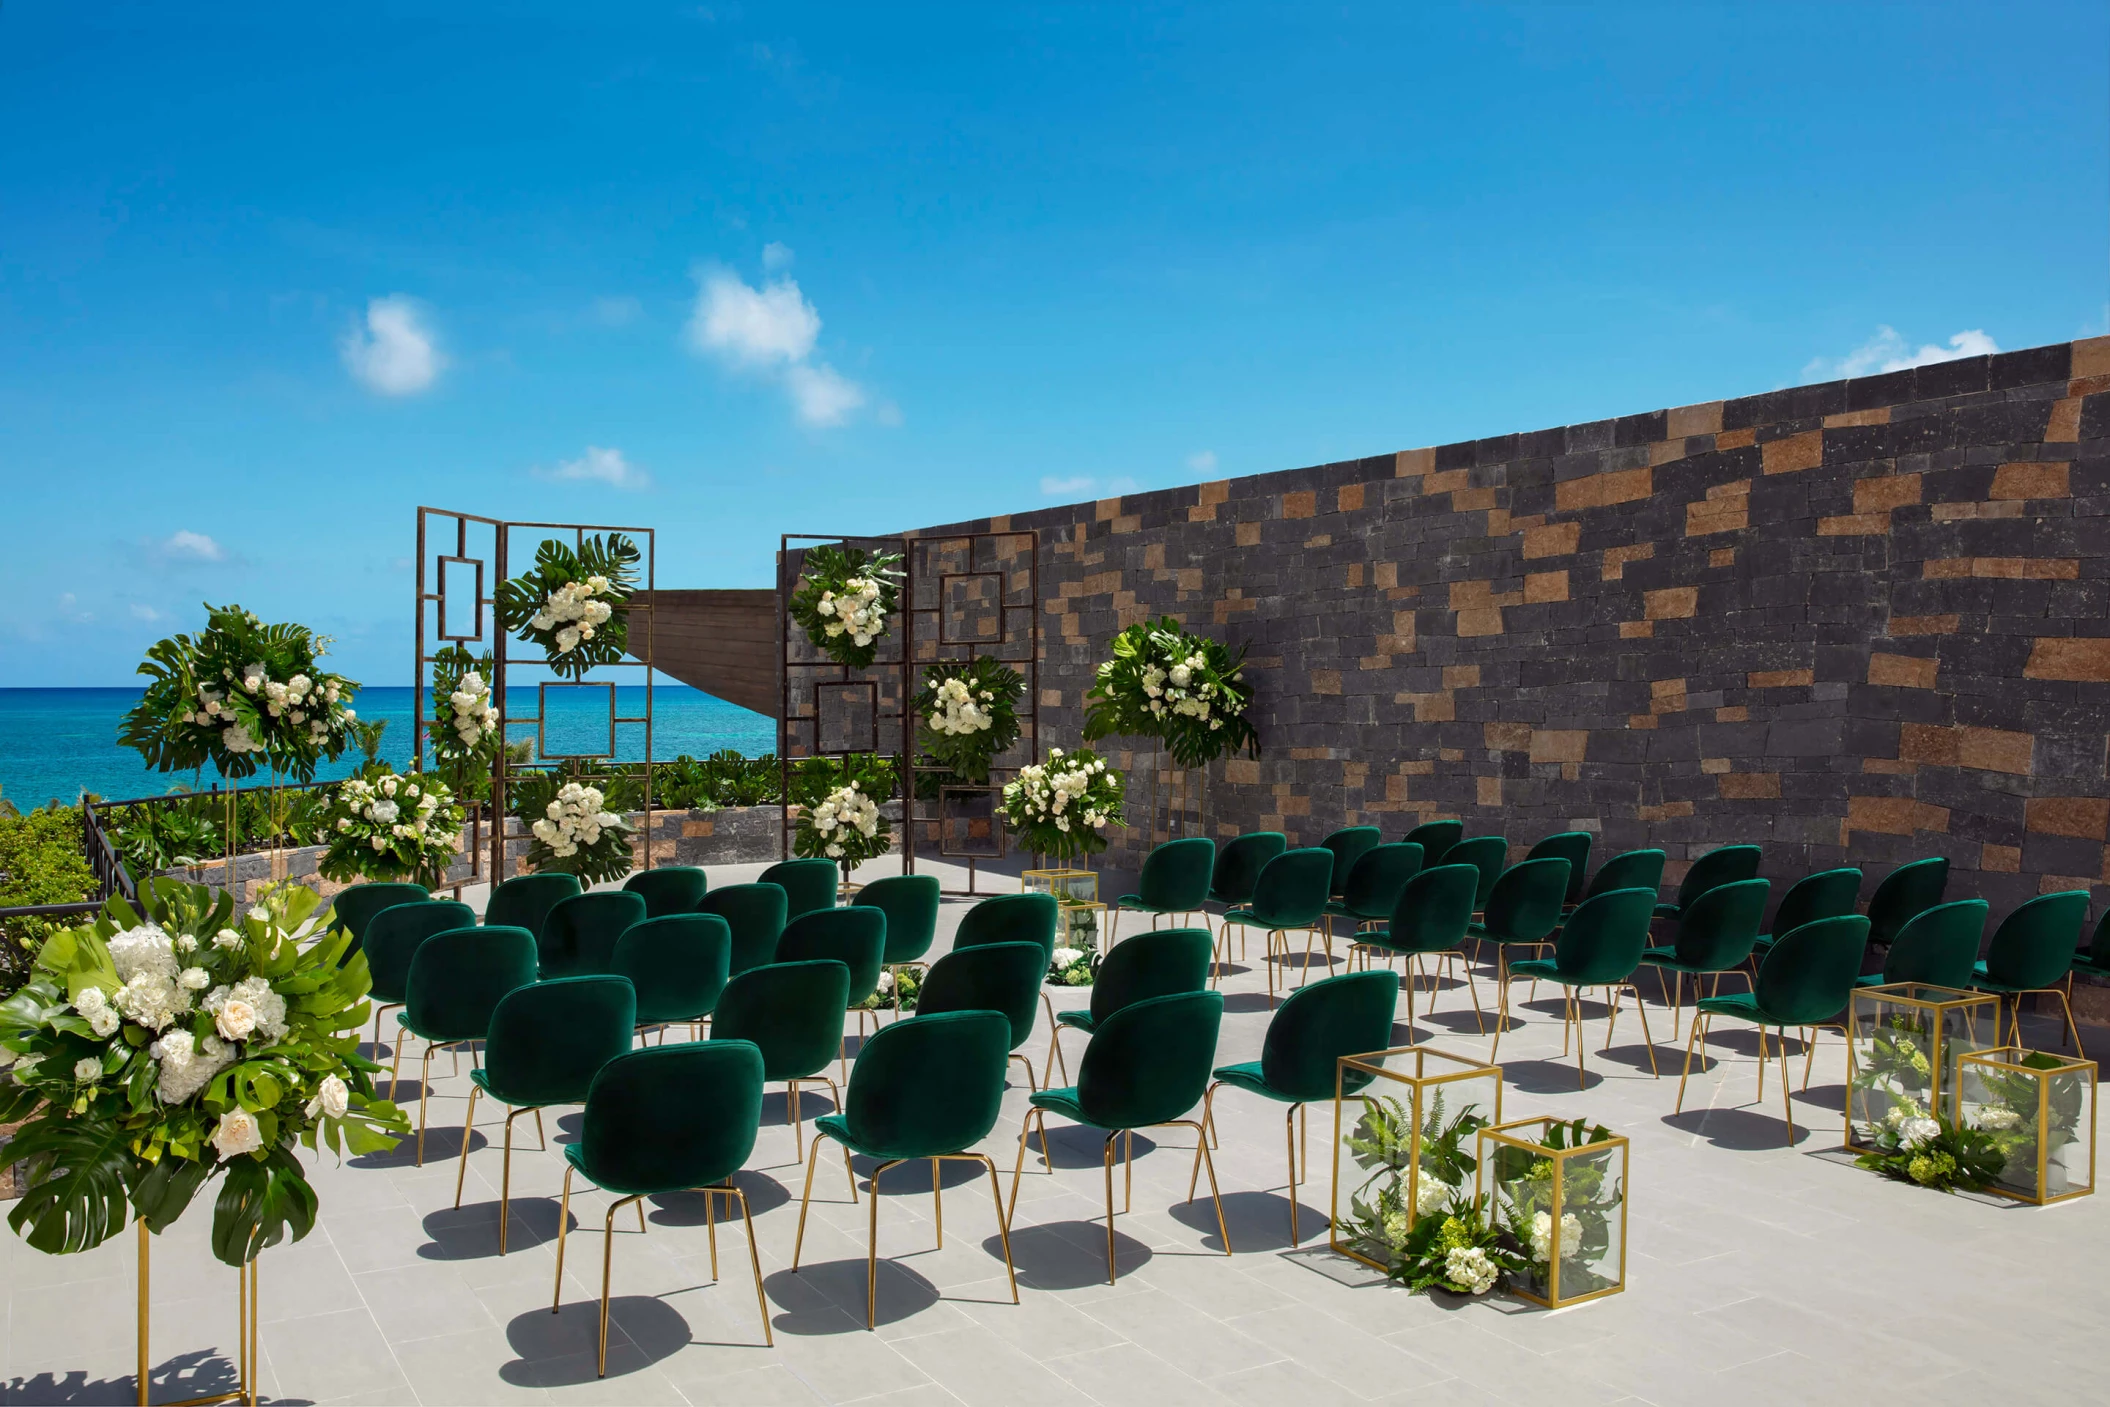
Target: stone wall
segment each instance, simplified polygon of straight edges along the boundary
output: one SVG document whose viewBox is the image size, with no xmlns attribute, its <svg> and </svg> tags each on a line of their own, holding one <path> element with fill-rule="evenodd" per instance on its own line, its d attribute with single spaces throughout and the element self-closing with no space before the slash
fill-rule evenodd
<svg viewBox="0 0 2110 1407">
<path fill-rule="evenodd" d="M 2109 897 L 2110 579 L 2110 337 L 1568 426 L 922 530 L 1040 528 L 1044 606 L 1043 740 L 1062 746 L 1079 738 L 1082 696 L 1112 632 L 1158 612 L 1248 647 L 1264 756 L 1212 768 L 1208 819 L 1218 835 L 1268 827 L 1310 844 L 1341 824 L 1375 822 L 1395 837 L 1421 818 L 1450 814 L 1520 845 L 1571 826 L 1597 832 L 1602 854 L 1650 844 L 1669 851 L 1673 882 L 1692 856 L 1726 842 L 1761 842 L 1776 881 L 1851 862 L 1877 876 L 1910 857 L 1948 855 L 1954 896 L 1983 895 L 1999 914 L 2041 890 L 2088 886 Z M 1144 837 L 1136 830 L 1107 859 L 1132 870 Z"/>
</svg>

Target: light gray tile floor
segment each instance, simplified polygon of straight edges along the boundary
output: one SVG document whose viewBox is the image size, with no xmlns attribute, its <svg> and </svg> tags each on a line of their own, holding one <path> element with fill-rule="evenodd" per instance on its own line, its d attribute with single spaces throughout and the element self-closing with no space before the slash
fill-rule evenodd
<svg viewBox="0 0 2110 1407">
<path fill-rule="evenodd" d="M 594 1349 L 605 1196 L 575 1193 L 561 1313 L 550 1313 L 561 1145 L 577 1130 L 577 1111 L 550 1111 L 551 1151 L 536 1151 L 531 1120 L 518 1122 L 510 1255 L 496 1255 L 498 1118 L 481 1108 L 460 1210 L 452 1204 L 468 1070 L 435 1060 L 427 1166 L 399 1153 L 313 1167 L 323 1215 L 311 1237 L 262 1259 L 262 1390 L 270 1400 L 437 1404 L 541 1401 L 958 1404 L 1393 1402 L 1612 1404 L 1856 1403 L 1901 1393 L 1917 1404 L 2075 1403 L 2103 1396 L 2101 1316 L 2110 1231 L 2097 1198 L 2041 1210 L 1890 1185 L 1838 1158 L 1844 1054 L 1828 1033 L 1809 1092 L 1795 1094 L 1799 1141 L 1787 1148 L 1776 1087 L 1757 1105 L 1749 1033 L 1719 1031 L 1719 1069 L 1695 1074 L 1686 1114 L 1672 1115 L 1679 1053 L 1665 1010 L 1650 1009 L 1664 1076 L 1652 1079 L 1631 1012 L 1605 1054 L 1601 1014 L 1590 1023 L 1589 1087 L 1578 1094 L 1553 1001 L 1538 1001 L 1503 1043 L 1510 1114 L 1587 1114 L 1633 1139 L 1628 1292 L 1550 1315 L 1500 1295 L 1474 1303 L 1414 1296 L 1324 1249 L 1331 1109 L 1315 1109 L 1299 1248 L 1289 1245 L 1280 1109 L 1228 1093 L 1218 1100 L 1218 1170 L 1234 1254 L 1226 1258 L 1206 1197 L 1185 1203 L 1192 1140 L 1181 1129 L 1138 1140 L 1133 1211 L 1117 1218 L 1120 1281 L 1106 1285 L 1097 1138 L 1054 1120 L 1054 1175 L 1029 1158 L 1012 1235 L 1022 1305 L 1010 1304 L 985 1177 L 948 1167 L 945 1246 L 934 1245 L 928 1172 L 905 1167 L 888 1176 L 882 1208 L 879 1328 L 864 1329 L 865 1166 L 853 1208 L 837 1161 L 821 1168 L 801 1272 L 789 1270 L 801 1171 L 776 1093 L 741 1183 L 754 1208 L 775 1348 L 764 1347 L 742 1234 L 720 1226 L 720 1278 L 713 1283 L 700 1198 L 658 1199 L 642 1235 L 628 1211 L 616 1223 L 609 1377 L 596 1378 Z M 133 1402 L 135 1255 L 129 1234 L 81 1257 L 47 1258 L 0 1236 L 0 1400 L 12 1403 Z M 152 1364 L 157 1400 L 214 1390 L 232 1380 L 235 1274 L 210 1258 L 203 1203 L 154 1246 Z M 1268 1018 L 1260 970 L 1248 963 L 1228 982 L 1221 1062 L 1257 1057 Z M 1463 993 L 1445 992 L 1438 1014 L 1394 1035 L 1484 1055 Z M 1027 1091 L 1016 1082 L 988 1149 L 1009 1176 Z M 945 906 L 941 952 L 966 903 Z M 749 865 L 713 872 L 717 884 L 754 877 Z"/>
</svg>

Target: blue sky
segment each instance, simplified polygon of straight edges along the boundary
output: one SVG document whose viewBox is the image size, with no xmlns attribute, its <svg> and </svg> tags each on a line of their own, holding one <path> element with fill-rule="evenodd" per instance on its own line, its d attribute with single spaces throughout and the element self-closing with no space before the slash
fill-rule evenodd
<svg viewBox="0 0 2110 1407">
<path fill-rule="evenodd" d="M 2094 5 L 1385 6 L 255 5 L 11 3 L 0 9 L 0 473 L 8 517 L 0 685 L 127 683 L 142 647 L 226 599 L 335 633 L 339 666 L 371 683 L 408 683 L 413 509 L 420 501 L 499 516 L 650 523 L 660 529 L 662 585 L 765 586 L 780 530 L 878 531 L 1742 394 L 1988 342 L 2005 350 L 2103 332 L 2110 298 L 2110 8 Z"/>
</svg>

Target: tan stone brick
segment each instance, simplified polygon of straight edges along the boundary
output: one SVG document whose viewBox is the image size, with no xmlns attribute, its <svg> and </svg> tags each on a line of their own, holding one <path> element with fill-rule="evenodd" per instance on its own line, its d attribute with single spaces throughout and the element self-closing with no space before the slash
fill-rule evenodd
<svg viewBox="0 0 2110 1407">
<path fill-rule="evenodd" d="M 1929 559 L 1923 566 L 1923 577 L 1929 579 L 1972 577 L 1998 579 L 2074 579 L 2078 577 L 2078 559 L 2001 557 Z"/>
<path fill-rule="evenodd" d="M 1950 522 L 1971 519 L 2016 518 L 2023 516 L 2026 505 L 2022 500 L 1999 500 L 2001 501 L 1937 503 L 1931 506 L 1931 519 L 1936 522 Z"/>
<path fill-rule="evenodd" d="M 2022 462 L 2002 464 L 1996 471 L 1990 495 L 1994 499 L 2043 499 L 2069 497 L 2069 465 L 2063 462 L 2042 462 Z"/>
<path fill-rule="evenodd" d="M 1585 760 L 1589 734 L 1587 730 L 1540 730 L 1534 729 L 1530 737 L 1529 760 L 1535 763 L 1578 762 Z"/>
<path fill-rule="evenodd" d="M 1198 492 L 1199 504 L 1210 506 L 1227 502 L 1229 497 L 1229 480 L 1219 480 L 1206 482 L 1200 485 Z"/>
<path fill-rule="evenodd" d="M 1840 428 L 1889 424 L 1892 418 L 1891 407 L 1879 407 L 1858 411 L 1840 413 L 1826 416 L 1823 421 L 1824 428 Z"/>
<path fill-rule="evenodd" d="M 1681 619 L 1695 616 L 1697 606 L 1697 587 L 1685 586 L 1644 592 L 1644 615 L 1647 620 Z"/>
<path fill-rule="evenodd" d="M 1780 774 L 1772 772 L 1728 773 L 1718 778 L 1719 795 L 1725 799 L 1778 799 L 1782 796 Z"/>
<path fill-rule="evenodd" d="M 1095 521 L 1111 521 L 1119 515 L 1121 498 L 1116 497 L 1095 501 Z"/>
<path fill-rule="evenodd" d="M 1872 758 L 1863 758 L 1861 765 L 1861 771 L 1866 774 L 1899 775 L 1911 775 L 1915 773 L 1919 764 L 1892 759 Z"/>
<path fill-rule="evenodd" d="M 2071 364 L 2070 375 L 2075 378 L 2110 376 L 2110 336 L 2074 341 L 2071 348 Z"/>
<path fill-rule="evenodd" d="M 1750 427 L 1737 430 L 1724 432 L 1717 435 L 1715 445 L 1716 450 L 1730 450 L 1749 447 L 1756 442 L 1756 431 Z"/>
<path fill-rule="evenodd" d="M 2104 840 L 2110 833 L 2110 798 L 2084 797 L 2031 798 L 2025 802 L 2025 827 L 2028 831 L 2094 840 Z"/>
<path fill-rule="evenodd" d="M 1958 762 L 1960 766 L 2027 777 L 2032 772 L 2034 736 L 2028 733 L 1972 726 L 1958 727 Z"/>
<path fill-rule="evenodd" d="M 1492 487 L 1460 489 L 1451 494 L 1453 511 L 1464 512 L 1490 510 L 1495 507 L 1498 499 L 1498 491 Z"/>
<path fill-rule="evenodd" d="M 1524 529 L 1522 557 L 1531 560 L 1575 553 L 1578 549 L 1581 524 L 1577 522 L 1565 522 Z"/>
<path fill-rule="evenodd" d="M 1259 762 L 1255 759 L 1229 758 L 1224 765 L 1224 779 L 1227 783 L 1245 785 L 1259 785 L 1260 779 Z"/>
<path fill-rule="evenodd" d="M 1237 546 L 1244 547 L 1258 546 L 1261 541 L 1261 523 L 1256 520 L 1235 524 L 1235 541 Z"/>
<path fill-rule="evenodd" d="M 1349 589 L 1359 589 L 1363 586 L 1365 570 L 1363 563 L 1352 563 L 1345 568 L 1345 586 Z"/>
<path fill-rule="evenodd" d="M 1689 441 L 1681 438 L 1654 442 L 1649 447 L 1649 462 L 1652 467 L 1674 462 L 1687 456 Z"/>
<path fill-rule="evenodd" d="M 1920 503 L 1922 494 L 1922 480 L 1918 473 L 1864 478 L 1856 481 L 1853 492 L 1855 514 L 1883 512 Z"/>
<path fill-rule="evenodd" d="M 1686 508 L 1685 536 L 1690 537 L 1745 529 L 1749 522 L 1748 482 L 1731 486 L 1725 485 L 1709 491 L 1705 499 L 1687 503 Z M 1721 492 L 1729 487 L 1740 491 L 1731 493 Z"/>
<path fill-rule="evenodd" d="M 2000 873 L 2019 873 L 2021 863 L 2021 849 L 2016 847 L 1986 843 L 1981 848 L 1979 870 Z"/>
<path fill-rule="evenodd" d="M 1140 515 L 1118 515 L 1113 521 L 1111 531 L 1118 535 L 1132 534 L 1140 530 Z"/>
<path fill-rule="evenodd" d="M 1337 491 L 1336 512 L 1348 512 L 1359 511 L 1364 507 L 1365 497 L 1365 485 L 1359 483 L 1341 486 Z"/>
<path fill-rule="evenodd" d="M 1476 782 L 1476 803 L 1484 807 L 1499 807 L 1501 803 L 1502 783 L 1499 777 L 1477 777 Z"/>
<path fill-rule="evenodd" d="M 1653 469 L 1645 466 L 1632 469 L 1602 472 L 1556 483 L 1556 507 L 1558 511 L 1572 511 L 1584 508 L 1608 506 L 1647 498 L 1653 493 Z"/>
<path fill-rule="evenodd" d="M 1938 725 L 1907 723 L 1901 726 L 1898 748 L 1898 760 L 1919 764 L 1956 765 L 1958 761 L 1960 738 L 1956 729 Z"/>
<path fill-rule="evenodd" d="M 1373 586 L 1377 589 L 1389 590 L 1398 587 L 1398 564 L 1394 562 L 1382 562 L 1374 564 L 1373 575 Z"/>
<path fill-rule="evenodd" d="M 1040 706 L 1046 708 L 1057 708 L 1061 706 L 1062 700 L 1062 691 L 1058 689 L 1042 689 L 1040 696 Z"/>
<path fill-rule="evenodd" d="M 1737 549 L 1733 547 L 1726 547 L 1712 550 L 1709 556 L 1709 567 L 1718 568 L 1733 566 L 1735 560 Z"/>
<path fill-rule="evenodd" d="M 2054 401 L 2051 409 L 2045 439 L 2046 443 L 2073 443 L 2079 440 L 2079 425 L 2082 402 L 2078 395 Z"/>
<path fill-rule="evenodd" d="M 684 838 L 696 838 L 707 837 L 713 834 L 714 823 L 708 820 L 685 820 L 682 824 L 681 833 Z"/>
<path fill-rule="evenodd" d="M 2101 637 L 2037 638 L 2023 672 L 2025 678 L 2102 683 L 2110 683 L 2110 638 Z"/>
<path fill-rule="evenodd" d="M 1652 698 L 1661 698 L 1671 696 L 1682 698 L 1687 693 L 1687 681 L 1683 677 L 1670 679 L 1651 680 L 1650 689 Z"/>
<path fill-rule="evenodd" d="M 1878 652 L 1871 655 L 1867 680 L 1869 684 L 1899 687 L 1934 688 L 1939 664 L 1937 659 Z"/>
<path fill-rule="evenodd" d="M 1891 617 L 1887 632 L 1893 637 L 1939 634 L 1953 634 L 1958 630 L 1961 618 L 1957 615 L 1948 615 L 1908 617 Z"/>
<path fill-rule="evenodd" d="M 1700 435 L 1717 434 L 1721 431 L 1723 402 L 1715 401 L 1670 409 L 1666 415 L 1666 434 L 1674 439 Z"/>
<path fill-rule="evenodd" d="M 1419 723 L 1446 721 L 1454 721 L 1456 716 L 1455 696 L 1447 691 L 1432 693 L 1411 693 L 1397 696 L 1398 700 L 1409 704 L 1415 709 L 1415 721 Z"/>
<path fill-rule="evenodd" d="M 1524 590 L 1524 602 L 1531 603 L 1563 602 L 1569 599 L 1569 580 L 1567 571 L 1556 571 L 1526 574 Z"/>
<path fill-rule="evenodd" d="M 1822 462 L 1822 430 L 1812 430 L 1766 443 L 1762 448 L 1763 472 L 1768 475 L 1796 472 L 1818 467 Z"/>
<path fill-rule="evenodd" d="M 1456 613 L 1456 634 L 1461 637 L 1479 637 L 1503 634 L 1505 629 L 1501 609 L 1493 607 L 1463 609 Z"/>
<path fill-rule="evenodd" d="M 1842 834 L 1856 830 L 1908 836 L 1920 831 L 1947 833 L 1950 813 L 1947 809 L 1905 797 L 1854 796 L 1849 798 L 1848 816 L 1842 824 Z"/>
<path fill-rule="evenodd" d="M 1641 621 L 1628 621 L 1620 623 L 1620 637 L 1624 639 L 1639 638 L 1648 638 L 1654 636 L 1654 622 L 1646 619 Z"/>
<path fill-rule="evenodd" d="M 1652 559 L 1655 554 L 1655 545 L 1652 541 L 1607 549 L 1604 553 L 1602 575 L 1604 580 L 1617 580 L 1622 578 L 1625 565 L 1631 562 Z"/>
<path fill-rule="evenodd" d="M 1316 494 L 1312 491 L 1285 492 L 1281 497 L 1281 517 L 1286 520 L 1312 518 L 1316 511 Z"/>
<path fill-rule="evenodd" d="M 1148 570 L 1165 570 L 1165 546 L 1162 541 L 1145 545 L 1142 566 Z"/>
<path fill-rule="evenodd" d="M 1483 737 L 1485 745 L 1491 750 L 1510 751 L 1529 751 L 1532 740 L 1532 730 L 1529 724 L 1496 722 L 1483 723 Z"/>
<path fill-rule="evenodd" d="M 1479 687 L 1481 680 L 1481 666 L 1476 665 L 1464 665 L 1444 666 L 1442 676 L 1445 689 L 1472 688 Z"/>
<path fill-rule="evenodd" d="M 1396 453 L 1394 474 L 1397 478 L 1424 476 L 1433 470 L 1434 448 L 1415 449 Z"/>
<path fill-rule="evenodd" d="M 1339 695 L 1342 691 L 1340 670 L 1313 669 L 1310 673 L 1309 689 L 1311 693 L 1321 695 Z"/>
<path fill-rule="evenodd" d="M 1652 714 L 1634 714 L 1628 716 L 1628 725 L 1629 729 L 1652 730 L 1658 727 L 1658 718 Z"/>
<path fill-rule="evenodd" d="M 1087 575 L 1083 580 L 1084 595 L 1092 595 L 1109 594 L 1122 588 L 1122 574 L 1118 570 Z"/>
<path fill-rule="evenodd" d="M 1815 682 L 1812 669 L 1795 669 L 1751 672 L 1747 674 L 1747 687 L 1755 689 L 1810 686 Z"/>
<path fill-rule="evenodd" d="M 1656 805 L 1642 804 L 1638 809 L 1639 820 L 1649 821 L 1689 817 L 1694 814 L 1694 804 L 1690 801 L 1675 801 Z"/>
<path fill-rule="evenodd" d="M 1203 568 L 1179 568 L 1174 575 L 1177 587 L 1182 593 L 1203 591 Z"/>
<path fill-rule="evenodd" d="M 1749 720 L 1749 709 L 1745 706 L 1725 706 L 1716 709 L 1714 716 L 1717 722 L 1743 722 Z"/>
<path fill-rule="evenodd" d="M 1820 518 L 1817 531 L 1819 536 L 1883 535 L 1890 531 L 1890 519 L 1888 513 L 1868 513 L 1864 514 L 1827 516 Z"/>
<path fill-rule="evenodd" d="M 1731 761 L 1727 758 L 1702 758 L 1700 764 L 1702 773 L 1708 775 L 1720 775 L 1729 773 L 1731 769 Z"/>
</svg>

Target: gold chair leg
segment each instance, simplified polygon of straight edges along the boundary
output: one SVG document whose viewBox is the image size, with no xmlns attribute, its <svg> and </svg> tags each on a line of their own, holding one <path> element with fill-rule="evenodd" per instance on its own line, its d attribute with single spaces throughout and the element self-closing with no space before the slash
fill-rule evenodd
<svg viewBox="0 0 2110 1407">
<path fill-rule="evenodd" d="M 773 1333 L 764 1292 L 756 1238 L 749 1205 L 743 1191 L 734 1187 L 730 1192 L 739 1201 L 748 1244 L 758 1304 L 765 1335 L 765 1345 L 773 1348 Z"/>
<path fill-rule="evenodd" d="M 1212 1081 L 1205 1094 L 1203 1123 L 1205 1127 L 1213 1127 L 1213 1097 L 1220 1085 L 1221 1081 Z M 1201 1162 L 1198 1149 L 1197 1156 L 1190 1174 L 1190 1185 L 1186 1200 L 1187 1205 L 1192 1202 L 1200 1173 Z"/>
<path fill-rule="evenodd" d="M 1646 1018 L 1645 1006 L 1637 987 L 1630 984 L 1628 988 L 1632 993 L 1636 1002 L 1637 1012 L 1644 1030 L 1644 1039 L 1650 1060 L 1653 1078 L 1660 1078 L 1660 1070 L 1654 1048 L 1652 1036 Z"/>
<path fill-rule="evenodd" d="M 1697 1012 L 1694 1021 L 1688 1027 L 1688 1039 L 1674 1113 L 1682 1113 L 1682 1102 L 1689 1078 L 1694 1042 L 1699 1035 L 1700 1024 Z"/>
<path fill-rule="evenodd" d="M 462 1147 L 458 1163 L 457 1189 L 453 1205 L 455 1209 L 459 1209 L 465 1181 L 465 1176 L 474 1116 L 480 1088 L 472 1084 L 464 1130 Z"/>
<path fill-rule="evenodd" d="M 1108 1134 L 1104 1144 L 1102 1157 L 1105 1197 L 1108 1278 L 1109 1285 L 1116 1284 L 1116 1262 L 1113 1193 L 1113 1169 L 1115 1140 L 1119 1136 L 1117 1132 Z"/>
<path fill-rule="evenodd" d="M 539 1105 L 534 1112 L 538 1133 L 539 1146 L 538 1151 L 547 1151 L 547 1141 Z"/>
<path fill-rule="evenodd" d="M 880 1198 L 880 1181 L 885 1171 L 900 1164 L 898 1160 L 879 1163 L 872 1174 L 869 1205 L 868 1265 L 868 1304 L 867 1325 L 868 1331 L 876 1329 L 876 1298 L 877 1228 Z"/>
<path fill-rule="evenodd" d="M 1028 1111 L 1026 1118 L 1022 1122 L 1017 1159 L 1014 1170 L 1014 1180 L 1006 1213 L 1006 1222 L 1015 1218 L 1016 1199 L 1023 1169 L 1029 1132 L 1027 1125 L 1037 1119 L 1040 1130 L 1044 1158 L 1049 1164 L 1049 1171 L 1052 1176 L 1052 1156 L 1049 1149 L 1044 1110 L 1035 1108 Z"/>
<path fill-rule="evenodd" d="M 1066 1060 L 1058 1046 L 1050 1051 L 1066 1085 L 1071 1082 L 1067 1071 Z M 1049 1027 L 1052 1031 L 1057 1024 L 1050 996 L 1043 990 L 1042 999 Z"/>
<path fill-rule="evenodd" d="M 794 1255 L 791 1267 L 793 1273 L 798 1273 L 802 1252 L 803 1236 L 816 1168 L 819 1159 L 822 1137 L 817 1134 L 813 1155 L 807 1162 L 807 1169 L 801 1200 L 801 1207 L 795 1238 Z"/>
<path fill-rule="evenodd" d="M 1288 1185 L 1290 1221 L 1293 1248 L 1299 1244 L 1297 1160 L 1295 1137 L 1295 1118 L 1298 1106 L 1293 1104 L 1286 1113 L 1285 1124 L 1285 1134 L 1288 1151 Z"/>
<path fill-rule="evenodd" d="M 1124 1134 L 1124 1180 L 1123 1213 L 1132 1212 L 1133 1134 L 1133 1130 L 1126 1130 Z"/>
<path fill-rule="evenodd" d="M 942 1249 L 943 1240 L 942 1211 L 942 1189 L 941 1160 L 935 1157 L 930 1160 L 933 1184 L 935 1232 L 936 1249 Z"/>
<path fill-rule="evenodd" d="M 1232 1255 L 1232 1247 L 1221 1203 L 1220 1194 L 1213 1168 L 1213 1159 L 1209 1156 L 1208 1141 L 1201 1127 L 1191 1121 L 1177 1120 L 1166 1126 L 1182 1126 L 1196 1128 L 1198 1147 L 1211 1184 L 1212 1199 L 1219 1224 L 1219 1233 L 1224 1242 L 1226 1256 Z"/>
<path fill-rule="evenodd" d="M 509 1111 L 504 1123 L 501 1190 L 501 1210 L 499 1228 L 499 1247 L 501 1256 L 505 1255 L 508 1249 L 511 1134 L 514 1119 L 524 1110 Z M 540 1108 L 533 1109 L 540 1130 Z"/>
<path fill-rule="evenodd" d="M 804 1151 L 801 1102 L 799 1096 L 800 1081 L 795 1080 L 787 1081 L 787 1118 L 793 1125 L 795 1133 L 795 1154 L 797 1161 L 804 1161 Z"/>
<path fill-rule="evenodd" d="M 573 1169 L 567 1161 L 564 1177 L 560 1205 L 560 1218 L 557 1245 L 555 1288 L 553 1292 L 552 1315 L 559 1313 L 561 1305 L 562 1284 L 566 1239 L 569 1219 L 568 1206 Z"/>
<path fill-rule="evenodd" d="M 423 1164 L 428 1106 L 429 1082 L 429 1065 L 435 1047 L 429 1042 L 424 1053 L 421 1071 L 420 1110 L 416 1157 L 416 1166 L 421 1168 Z"/>
<path fill-rule="evenodd" d="M 992 1159 L 984 1154 L 974 1154 L 971 1158 L 980 1162 L 986 1167 L 991 1178 L 992 1198 L 999 1225 L 1000 1239 L 1006 1264 L 1007 1274 L 1015 1305 L 1021 1303 L 1019 1295 L 1008 1237 L 1008 1224 L 1002 1199 L 998 1170 Z"/>
<path fill-rule="evenodd" d="M 1779 1055 L 1782 1068 L 1780 1078 L 1784 1115 L 1786 1121 L 1788 1134 L 1788 1147 L 1793 1147 L 1796 1135 L 1792 1112 L 1785 1032 L 1784 1026 L 1779 1032 Z"/>
<path fill-rule="evenodd" d="M 641 1205 L 641 1198 L 634 1196 L 620 1199 L 608 1207 L 604 1220 L 604 1249 L 603 1280 L 599 1308 L 598 1345 L 598 1376 L 606 1377 L 607 1341 L 610 1312 L 610 1283 L 612 1267 L 613 1217 L 625 1200 Z"/>
<path fill-rule="evenodd" d="M 1586 1078 L 1582 1012 L 1580 1002 L 1580 990 L 1564 985 L 1564 990 L 1567 1000 L 1564 1010 L 1564 1055 L 1568 1033 L 1568 1021 L 1572 1017 L 1574 1029 L 1575 1050 L 1578 1069 L 1578 1090 L 1586 1088 Z"/>
<path fill-rule="evenodd" d="M 392 1103 L 397 1097 L 400 1083 L 400 1064 L 402 1052 L 403 1038 L 402 1030 L 399 1025 L 396 1039 L 392 1044 L 392 1057 L 389 1090 L 389 1097 Z"/>
<path fill-rule="evenodd" d="M 1763 1088 L 1767 1064 L 1770 1058 L 1765 1026 L 1758 1027 L 1760 1049 L 1759 1056 L 1757 1102 L 1762 1103 L 1764 1098 Z"/>
</svg>

